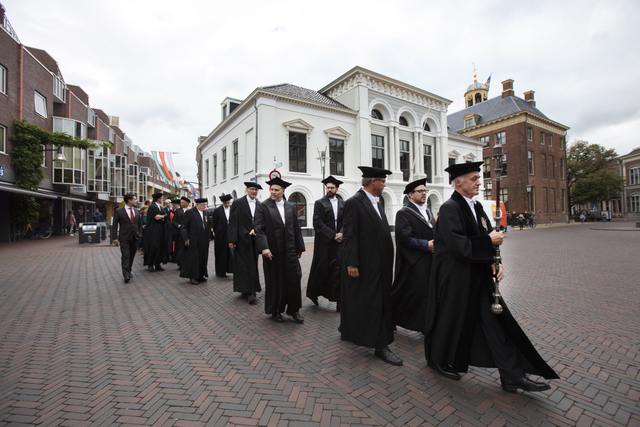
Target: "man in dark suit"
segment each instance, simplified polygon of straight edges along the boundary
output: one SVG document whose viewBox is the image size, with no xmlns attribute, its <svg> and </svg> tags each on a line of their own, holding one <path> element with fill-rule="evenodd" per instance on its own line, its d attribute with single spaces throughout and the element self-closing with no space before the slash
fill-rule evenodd
<svg viewBox="0 0 640 427">
<path fill-rule="evenodd" d="M 256 212 L 255 226 L 256 240 L 256 248 L 263 255 L 263 266 L 265 281 L 265 313 L 272 315 L 272 319 L 279 323 L 284 321 L 281 313 L 286 312 L 297 324 L 305 321 L 299 313 L 302 304 L 301 285 L 302 272 L 299 260 L 305 248 L 295 206 L 284 199 L 284 189 L 291 184 L 279 178 L 275 178 L 267 182 L 270 186 L 270 199 L 266 200 Z"/>
<path fill-rule="evenodd" d="M 150 272 L 159 271 L 165 271 L 161 264 L 166 264 L 168 260 L 168 246 L 166 240 L 165 223 L 168 219 L 169 214 L 162 205 L 163 201 L 163 193 L 155 193 L 151 196 L 153 200 L 148 209 L 145 231 L 144 254 L 143 265 L 147 266 Z"/>
<path fill-rule="evenodd" d="M 259 279 L 258 263 L 258 252 L 255 247 L 255 239 L 254 220 L 256 211 L 260 208 L 261 202 L 257 200 L 258 191 L 263 188 L 255 182 L 244 182 L 247 195 L 235 200 L 231 206 L 227 234 L 228 245 L 230 249 L 234 249 L 233 262 L 233 291 L 241 293 L 248 300 L 249 304 L 257 304 L 256 293 L 262 290 Z"/>
<path fill-rule="evenodd" d="M 184 248 L 184 243 L 182 239 L 181 230 L 182 221 L 185 213 L 188 209 L 191 203 L 190 199 L 183 197 L 179 200 L 179 207 L 175 210 L 174 215 L 172 221 L 172 225 L 174 232 L 174 240 L 177 236 L 176 249 L 175 254 L 172 260 L 172 262 L 177 264 L 179 268 L 180 266 L 183 252 Z"/>
<path fill-rule="evenodd" d="M 124 282 L 128 283 L 132 277 L 131 267 L 142 235 L 142 222 L 139 210 L 134 207 L 137 206 L 137 198 L 132 194 L 128 194 L 124 196 L 125 206 L 116 209 L 114 214 L 111 233 L 114 237 L 113 242 L 116 246 L 120 245 L 121 255 L 121 262 Z"/>
<path fill-rule="evenodd" d="M 337 302 L 336 309 L 340 312 L 340 286 L 341 282 L 339 252 L 343 236 L 343 218 L 344 202 L 336 195 L 342 181 L 330 176 L 321 182 L 325 185 L 326 195 L 314 203 L 313 224 L 315 232 L 313 259 L 308 280 L 306 295 L 316 306 L 320 305 L 317 297 L 322 296 L 333 302 Z"/>
<path fill-rule="evenodd" d="M 223 204 L 214 210 L 212 216 L 212 226 L 214 233 L 214 244 L 215 264 L 216 276 L 221 277 L 227 277 L 227 273 L 233 273 L 233 253 L 228 244 L 228 224 L 230 216 L 231 194 L 221 195 L 219 199 Z"/>
<path fill-rule="evenodd" d="M 181 232 L 184 243 L 184 249 L 180 271 L 180 277 L 188 278 L 191 284 L 196 285 L 200 282 L 206 281 L 208 274 L 207 268 L 209 251 L 209 232 L 204 214 L 207 204 L 207 198 L 195 198 L 196 207 L 188 210 L 184 215 L 181 228 Z"/>
<path fill-rule="evenodd" d="M 440 208 L 436 229 L 432 273 L 427 295 L 427 316 L 424 346 L 428 366 L 441 375 L 454 380 L 460 380 L 460 372 L 467 372 L 469 366 L 490 367 L 498 368 L 503 389 L 512 393 L 520 389 L 531 392 L 547 390 L 551 387 L 547 383 L 533 381 L 526 377 L 526 373 L 541 375 L 548 379 L 559 378 L 553 369 L 544 361 L 501 299 L 502 312 L 496 315 L 491 311 L 494 274 L 500 281 L 505 276 L 501 263 L 497 272 L 494 259 L 495 247 L 503 243 L 503 233 L 493 230 L 487 214 L 476 200 L 482 180 L 479 171 L 483 162 L 450 165 L 446 170 L 454 184 L 455 192 Z"/>
<path fill-rule="evenodd" d="M 395 276 L 391 292 L 393 311 L 394 324 L 410 330 L 424 332 L 426 317 L 426 305 L 427 287 L 430 278 L 431 270 L 435 221 L 433 215 L 425 204 L 427 198 L 426 177 L 407 184 L 404 191 L 410 201 L 396 213 L 395 229 L 396 249 Z"/>
<path fill-rule="evenodd" d="M 344 234 L 342 248 L 342 266 L 341 323 L 340 327 L 341 339 L 357 345 L 375 349 L 374 354 L 386 362 L 398 366 L 402 365 L 402 361 L 389 349 L 389 344 L 394 341 L 392 312 L 390 294 L 393 277 L 393 260 L 394 250 L 388 222 L 382 204 L 379 199 L 385 187 L 386 177 L 391 171 L 373 167 L 359 166 L 362 172 L 362 188 L 344 203 Z"/>
</svg>

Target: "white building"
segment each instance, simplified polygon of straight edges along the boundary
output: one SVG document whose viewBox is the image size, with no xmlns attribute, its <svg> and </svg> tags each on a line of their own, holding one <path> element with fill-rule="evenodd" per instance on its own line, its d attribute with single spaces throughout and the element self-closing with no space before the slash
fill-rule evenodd
<svg viewBox="0 0 640 427">
<path fill-rule="evenodd" d="M 244 101 L 228 98 L 222 102 L 222 121 L 207 137 L 201 137 L 197 152 L 201 193 L 214 206 L 221 194 L 232 194 L 234 199 L 245 194 L 243 181 L 255 180 L 264 187 L 258 196 L 261 201 L 269 197 L 268 188 L 269 173 L 276 167 L 283 179 L 293 184 L 285 193 L 288 200 L 298 206 L 299 217 L 303 229 L 312 229 L 313 203 L 324 195 L 321 152 L 326 152 L 325 176 L 334 175 L 345 183 L 340 186 L 338 195 L 344 199 L 351 197 L 362 186 L 359 165 L 383 167 L 392 171 L 383 195 L 386 213 L 391 225 L 404 200 L 403 190 L 408 181 L 427 177 L 428 203 L 435 214 L 443 202 L 450 197 L 452 190 L 444 170 L 449 164 L 482 159 L 482 143 L 449 131 L 447 127 L 447 109 L 451 101 L 418 88 L 359 67 L 355 67 L 318 91 L 287 84 L 256 88 Z"/>
</svg>

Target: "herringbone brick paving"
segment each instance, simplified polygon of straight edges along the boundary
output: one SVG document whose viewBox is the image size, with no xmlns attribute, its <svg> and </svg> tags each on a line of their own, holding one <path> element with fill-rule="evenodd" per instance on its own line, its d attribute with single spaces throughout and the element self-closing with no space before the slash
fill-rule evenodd
<svg viewBox="0 0 640 427">
<path fill-rule="evenodd" d="M 339 317 L 333 304 L 322 300 L 319 308 L 304 300 L 305 324 L 275 324 L 264 314 L 262 296 L 254 307 L 232 292 L 232 280 L 215 278 L 198 286 L 188 285 L 170 265 L 165 272 L 147 273 L 137 256 L 132 282 L 122 283 L 117 247 L 78 245 L 67 236 L 0 245 L 0 264 L 3 274 L 0 289 L 0 425 L 236 425 L 240 426 L 483 425 L 640 425 L 640 367 L 639 265 L 640 233 L 591 230 L 587 224 L 509 231 L 503 251 L 508 275 L 501 288 L 508 304 L 540 352 L 561 376 L 548 392 L 536 394 L 509 394 L 501 391 L 496 371 L 474 368 L 458 382 L 443 379 L 426 367 L 420 334 L 399 328 L 392 349 L 405 361 L 402 367 L 387 365 L 373 357 L 370 350 L 339 341 Z M 305 285 L 314 246 L 310 242 L 302 259 Z M 632 226 L 614 222 L 609 227 Z"/>
</svg>

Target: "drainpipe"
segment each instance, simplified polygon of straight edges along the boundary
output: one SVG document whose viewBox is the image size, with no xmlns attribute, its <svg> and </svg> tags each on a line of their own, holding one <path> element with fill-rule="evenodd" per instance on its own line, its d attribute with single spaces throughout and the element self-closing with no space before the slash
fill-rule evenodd
<svg viewBox="0 0 640 427">
<path fill-rule="evenodd" d="M 19 120 L 22 120 L 23 116 L 23 71 L 24 45 L 20 43 L 20 47 L 19 70 Z"/>
<path fill-rule="evenodd" d="M 255 142 L 255 158 L 254 173 L 255 183 L 258 184 L 257 180 L 258 162 L 258 116 L 257 101 L 258 100 L 254 99 L 254 106 L 256 118 L 255 131 L 256 129 Z"/>
</svg>

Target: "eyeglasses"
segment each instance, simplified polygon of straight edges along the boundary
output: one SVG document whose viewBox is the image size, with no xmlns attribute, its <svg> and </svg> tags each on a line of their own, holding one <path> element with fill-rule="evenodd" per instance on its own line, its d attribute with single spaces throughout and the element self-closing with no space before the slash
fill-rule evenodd
<svg viewBox="0 0 640 427">
<path fill-rule="evenodd" d="M 427 193 L 427 190 L 415 190 L 414 192 L 416 193 L 425 194 Z"/>
</svg>

